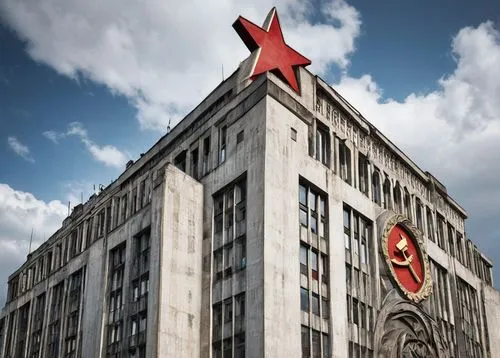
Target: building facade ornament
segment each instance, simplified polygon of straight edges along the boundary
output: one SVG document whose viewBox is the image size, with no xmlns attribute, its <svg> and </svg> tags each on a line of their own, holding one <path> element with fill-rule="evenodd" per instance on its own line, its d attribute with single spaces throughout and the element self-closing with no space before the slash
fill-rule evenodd
<svg viewBox="0 0 500 358">
<path fill-rule="evenodd" d="M 427 298 L 432 292 L 432 280 L 429 263 L 422 234 L 418 228 L 412 224 L 412 222 L 402 215 L 390 213 L 382 227 L 380 250 L 385 262 L 391 280 L 396 288 L 398 288 L 403 295 L 410 300 L 417 303 Z"/>
<path fill-rule="evenodd" d="M 449 353 L 448 346 L 440 331 L 439 327 L 433 319 L 423 311 L 419 305 L 401 298 L 393 289 L 388 294 L 384 300 L 382 307 L 376 322 L 375 331 L 375 356 L 382 358 L 450 358 Z"/>
</svg>

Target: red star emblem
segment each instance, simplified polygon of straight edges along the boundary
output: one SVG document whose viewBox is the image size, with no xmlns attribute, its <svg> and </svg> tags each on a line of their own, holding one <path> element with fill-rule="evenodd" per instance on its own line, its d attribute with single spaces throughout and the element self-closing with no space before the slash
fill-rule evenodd
<svg viewBox="0 0 500 358">
<path fill-rule="evenodd" d="M 234 22 L 233 27 L 251 52 L 258 51 L 254 65 L 250 77 L 253 79 L 259 75 L 268 71 L 272 71 L 292 87 L 298 94 L 300 91 L 295 72 L 296 66 L 307 66 L 312 62 L 290 47 L 285 43 L 277 13 L 276 8 L 272 8 L 262 28 L 249 21 L 241 16 Z"/>
</svg>

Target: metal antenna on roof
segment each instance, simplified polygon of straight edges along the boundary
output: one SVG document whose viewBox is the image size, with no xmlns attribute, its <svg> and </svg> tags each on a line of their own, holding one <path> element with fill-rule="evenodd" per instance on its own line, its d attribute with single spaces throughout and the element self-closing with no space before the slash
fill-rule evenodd
<svg viewBox="0 0 500 358">
<path fill-rule="evenodd" d="M 222 81 L 224 81 L 224 67 L 222 63 Z"/>
</svg>

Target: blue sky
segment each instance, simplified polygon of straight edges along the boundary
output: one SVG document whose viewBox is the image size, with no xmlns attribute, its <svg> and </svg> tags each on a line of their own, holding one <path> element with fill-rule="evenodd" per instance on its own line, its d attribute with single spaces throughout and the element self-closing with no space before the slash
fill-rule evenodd
<svg viewBox="0 0 500 358">
<path fill-rule="evenodd" d="M 242 1 L 222 2 L 207 7 L 204 1 L 197 0 L 165 7 L 164 1 L 151 0 L 146 7 L 134 1 L 109 0 L 105 5 L 97 0 L 82 2 L 74 0 L 0 0 L 0 263 L 0 285 L 4 285 L 7 274 L 24 260 L 32 221 L 37 244 L 56 230 L 65 214 L 68 201 L 78 203 L 82 192 L 87 199 L 94 185 L 107 184 L 119 175 L 127 159 L 135 159 L 164 134 L 169 119 L 175 123 L 219 83 L 221 63 L 228 75 L 249 54 L 230 25 L 240 14 L 260 24 L 273 4 L 266 0 L 257 0 L 251 8 Z M 498 32 L 500 24 L 500 3 L 491 1 L 455 1 L 425 2 L 321 1 L 286 0 L 278 8 L 286 41 L 314 61 L 310 69 L 329 81 L 369 119 L 423 168 L 430 171 L 444 182 L 452 196 L 470 212 L 467 229 L 470 236 L 500 266 L 499 231 L 493 223 L 500 213 L 500 188 L 497 181 L 500 167 L 496 156 L 500 148 L 500 105 L 496 104 L 500 94 L 500 44 Z"/>
</svg>

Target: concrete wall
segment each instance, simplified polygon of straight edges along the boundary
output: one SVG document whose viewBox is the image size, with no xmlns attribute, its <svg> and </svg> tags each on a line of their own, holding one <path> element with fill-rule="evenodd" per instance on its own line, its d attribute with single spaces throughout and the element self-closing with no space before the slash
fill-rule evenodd
<svg viewBox="0 0 500 358">
<path fill-rule="evenodd" d="M 489 358 L 493 358 L 497 357 L 500 353 L 500 331 L 499 327 L 500 317 L 500 292 L 489 286 L 484 286 L 483 292 L 484 298 L 484 318 L 486 322 L 488 338 L 489 342 Z"/>
<path fill-rule="evenodd" d="M 158 306 L 157 357 L 199 357 L 200 349 L 201 278 L 202 270 L 203 206 L 203 186 L 198 182 L 171 165 L 167 165 L 165 170 L 163 214 L 162 218 L 160 248 L 160 279 L 158 287 L 159 291 L 157 298 Z"/>
</svg>

